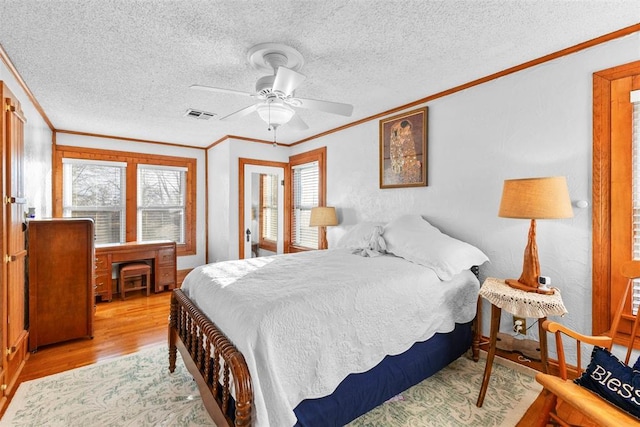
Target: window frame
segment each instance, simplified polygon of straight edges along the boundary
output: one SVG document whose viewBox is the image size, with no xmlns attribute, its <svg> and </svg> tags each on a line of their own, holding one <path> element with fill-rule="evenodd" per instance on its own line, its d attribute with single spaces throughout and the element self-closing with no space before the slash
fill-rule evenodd
<svg viewBox="0 0 640 427">
<path fill-rule="evenodd" d="M 137 242 L 137 223 L 138 207 L 137 182 L 138 164 L 186 168 L 185 233 L 185 243 L 176 245 L 178 256 L 191 255 L 196 255 L 196 185 L 197 159 L 193 158 L 168 156 L 152 154 L 97 149 L 84 147 L 54 145 L 54 150 L 53 211 L 53 217 L 62 217 L 63 213 L 62 199 L 63 183 L 63 175 L 62 158 L 86 160 L 94 160 L 126 163 L 126 204 L 125 227 L 125 242 Z"/>
<path fill-rule="evenodd" d="M 640 89 L 640 61 L 630 63 L 593 73 L 593 123 L 592 216 L 592 334 L 597 335 L 610 333 L 611 321 L 626 281 L 616 270 L 614 258 L 625 257 L 624 253 L 628 251 L 629 260 L 631 256 L 630 245 L 631 235 L 628 242 L 622 242 L 618 232 L 612 228 L 613 215 L 628 215 L 627 209 L 619 209 L 631 195 L 631 170 L 612 172 L 612 162 L 624 155 L 631 160 L 629 144 L 622 142 L 631 137 L 631 123 L 626 122 L 626 114 L 618 115 L 612 108 L 628 108 L 617 103 L 612 107 L 612 101 L 635 87 Z M 616 343 L 628 344 L 630 327 L 630 317 L 627 313 L 621 320 L 621 332 L 616 338 Z M 621 177 L 626 183 L 620 184 L 616 183 Z M 621 117 L 620 122 L 614 122 L 615 117 Z"/>
<path fill-rule="evenodd" d="M 293 167 L 313 162 L 318 162 L 318 206 L 326 206 L 326 147 L 322 147 L 317 149 L 295 155 L 290 157 L 288 166 L 289 176 L 289 191 L 287 192 L 285 209 L 288 214 L 285 218 L 287 225 L 285 228 L 285 252 L 291 253 L 313 250 L 315 248 L 307 248 L 293 244 L 292 234 L 294 217 L 293 212 L 294 189 L 293 174 Z M 326 227 L 318 227 L 318 249 L 327 249 L 326 231 Z"/>
</svg>

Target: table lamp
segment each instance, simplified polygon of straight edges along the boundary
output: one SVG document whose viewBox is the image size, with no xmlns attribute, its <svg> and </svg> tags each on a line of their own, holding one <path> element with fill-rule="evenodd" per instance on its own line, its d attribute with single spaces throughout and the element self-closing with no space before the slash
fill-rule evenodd
<svg viewBox="0 0 640 427">
<path fill-rule="evenodd" d="M 547 294 L 552 294 L 553 290 L 539 289 L 538 277 L 540 276 L 540 270 L 537 245 L 535 240 L 536 234 L 536 219 L 557 219 L 574 217 L 565 177 L 544 177 L 542 178 L 533 178 L 505 180 L 499 212 L 499 217 L 511 218 L 530 219 L 531 223 L 528 235 L 528 242 L 525 250 L 522 274 L 518 280 L 509 279 L 505 281 L 509 286 L 526 291 Z"/>
<path fill-rule="evenodd" d="M 334 226 L 338 224 L 335 208 L 333 207 L 313 207 L 311 211 L 309 227 L 320 226 Z"/>
<path fill-rule="evenodd" d="M 319 249 L 326 249 L 328 245 L 326 238 L 325 230 L 327 226 L 334 226 L 338 224 L 335 208 L 333 207 L 313 207 L 311 211 L 309 226 L 312 227 L 319 227 L 318 233 L 319 243 Z"/>
</svg>

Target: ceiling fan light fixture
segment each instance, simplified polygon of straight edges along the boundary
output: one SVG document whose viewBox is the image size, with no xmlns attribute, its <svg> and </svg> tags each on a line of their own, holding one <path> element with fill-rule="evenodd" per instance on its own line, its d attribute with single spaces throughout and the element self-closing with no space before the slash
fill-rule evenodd
<svg viewBox="0 0 640 427">
<path fill-rule="evenodd" d="M 288 122 L 289 122 L 295 113 L 294 110 L 279 100 L 269 101 L 269 100 L 257 106 L 257 111 L 261 119 L 271 126 L 279 126 Z"/>
</svg>

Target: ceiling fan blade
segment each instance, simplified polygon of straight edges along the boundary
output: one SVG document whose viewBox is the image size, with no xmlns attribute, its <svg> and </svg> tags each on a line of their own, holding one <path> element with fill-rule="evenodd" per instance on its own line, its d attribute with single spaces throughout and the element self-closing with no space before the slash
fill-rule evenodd
<svg viewBox="0 0 640 427">
<path fill-rule="evenodd" d="M 253 97 L 256 95 L 251 93 L 229 89 L 213 87 L 198 85 L 191 85 L 190 88 L 193 89 L 209 91 L 214 92 L 226 93 Z"/>
<path fill-rule="evenodd" d="M 290 120 L 287 124 L 287 125 L 296 130 L 306 130 L 309 128 L 307 124 L 300 118 L 298 114 L 294 114 Z"/>
<path fill-rule="evenodd" d="M 292 105 L 298 107 L 322 111 L 330 113 L 335 114 L 346 116 L 351 116 L 353 109 L 352 105 L 348 104 L 326 101 L 301 98 L 292 98 Z"/>
<path fill-rule="evenodd" d="M 250 114 L 255 111 L 256 111 L 257 107 L 257 104 L 254 104 L 237 111 L 230 114 L 219 119 L 222 121 L 231 120 L 236 120 L 244 117 Z"/>
<path fill-rule="evenodd" d="M 272 91 L 282 93 L 285 97 L 290 95 L 306 78 L 305 76 L 290 69 L 282 66 L 278 68 L 272 88 Z"/>
</svg>

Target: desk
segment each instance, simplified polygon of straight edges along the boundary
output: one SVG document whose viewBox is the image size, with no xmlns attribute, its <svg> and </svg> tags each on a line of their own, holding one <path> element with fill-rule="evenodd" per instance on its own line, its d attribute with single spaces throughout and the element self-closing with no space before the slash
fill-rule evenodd
<svg viewBox="0 0 640 427">
<path fill-rule="evenodd" d="M 111 301 L 113 292 L 113 266 L 117 264 L 136 261 L 147 262 L 151 264 L 153 291 L 158 292 L 168 289 L 174 289 L 176 285 L 176 243 L 171 241 L 157 241 L 153 242 L 130 242 L 119 244 L 96 245 L 95 252 L 96 256 L 95 283 L 95 295 L 100 297 L 101 301 Z"/>
<path fill-rule="evenodd" d="M 502 280 L 494 278 L 487 278 L 480 289 L 480 296 L 491 303 L 491 318 L 490 345 L 485 368 L 482 385 L 476 406 L 481 407 L 487 390 L 496 349 L 496 343 L 502 309 L 517 316 L 528 318 L 538 318 L 541 360 L 544 372 L 548 372 L 548 356 L 546 332 L 541 325 L 548 315 L 565 315 L 567 311 L 563 303 L 559 290 L 556 289 L 554 294 L 548 295 L 524 291 L 510 287 Z"/>
</svg>

